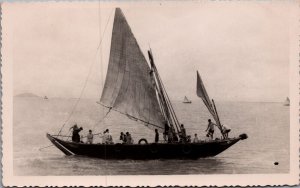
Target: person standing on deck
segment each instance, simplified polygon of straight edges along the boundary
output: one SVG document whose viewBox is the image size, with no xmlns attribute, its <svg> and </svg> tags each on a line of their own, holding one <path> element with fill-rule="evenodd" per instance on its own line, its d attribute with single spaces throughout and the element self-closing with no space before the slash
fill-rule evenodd
<svg viewBox="0 0 300 188">
<path fill-rule="evenodd" d="M 193 135 L 195 136 L 193 140 L 193 143 L 198 143 L 199 141 L 198 136 L 197 138 L 197 134 Z"/>
<path fill-rule="evenodd" d="M 172 143 L 173 141 L 173 135 L 172 131 L 169 130 L 168 135 L 168 143 Z"/>
<path fill-rule="evenodd" d="M 120 139 L 124 145 L 125 142 L 126 144 L 126 136 L 122 131 L 120 134 Z"/>
<path fill-rule="evenodd" d="M 70 128 L 70 130 L 73 129 L 72 136 L 72 141 L 78 143 L 80 142 L 80 137 L 79 132 L 84 129 L 82 127 L 78 128 L 77 124 L 76 124 Z"/>
<path fill-rule="evenodd" d="M 133 140 L 130 133 L 128 132 L 126 132 L 126 144 L 133 144 Z"/>
<path fill-rule="evenodd" d="M 106 134 L 105 138 L 106 140 L 105 139 L 105 144 L 113 144 L 113 140 L 111 134 L 109 133 L 109 129 L 106 129 L 106 131 L 105 136 Z"/>
<path fill-rule="evenodd" d="M 159 134 L 157 129 L 155 129 L 155 143 L 158 143 L 159 141 Z"/>
<path fill-rule="evenodd" d="M 169 129 L 169 133 L 170 131 L 172 135 L 172 142 L 178 142 L 178 138 L 177 133 L 176 133 L 173 125 L 171 123 L 171 129 L 170 127 L 171 131 Z M 179 134 L 179 136 L 180 136 L 180 135 Z"/>
<path fill-rule="evenodd" d="M 182 123 L 180 128 L 181 130 L 181 138 L 183 142 L 186 142 L 186 129 L 185 129 L 183 124 Z"/>
<path fill-rule="evenodd" d="M 102 141 L 103 144 L 107 144 L 108 139 L 109 135 L 108 137 L 109 133 L 109 129 L 107 129 L 103 132 Z"/>
<path fill-rule="evenodd" d="M 168 141 L 169 127 L 167 123 L 165 123 L 165 127 L 163 135 L 165 141 Z"/>
<path fill-rule="evenodd" d="M 110 135 L 108 131 L 108 134 L 106 144 L 113 144 L 113 139 L 111 135 L 111 133 Z"/>
<path fill-rule="evenodd" d="M 89 132 L 87 136 L 87 144 L 93 144 L 93 137 L 92 130 L 89 130 Z"/>
<path fill-rule="evenodd" d="M 178 142 L 178 137 L 176 133 L 174 131 L 173 133 L 173 142 Z"/>
<path fill-rule="evenodd" d="M 209 132 L 207 133 L 211 138 L 212 140 L 213 138 L 214 130 L 214 126 L 217 125 L 210 120 L 212 119 L 208 119 L 208 126 L 206 130 L 207 131 Z"/>
<path fill-rule="evenodd" d="M 223 137 L 224 139 L 228 139 L 228 133 L 232 130 L 226 125 L 222 125 L 222 131 Z"/>
</svg>

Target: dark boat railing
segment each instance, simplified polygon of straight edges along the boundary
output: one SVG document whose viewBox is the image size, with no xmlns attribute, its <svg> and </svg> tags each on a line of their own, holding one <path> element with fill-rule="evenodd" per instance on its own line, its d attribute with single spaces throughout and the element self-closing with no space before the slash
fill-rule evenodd
<svg viewBox="0 0 300 188">
<path fill-rule="evenodd" d="M 162 141 L 163 142 L 155 143 L 148 143 L 151 144 L 196 144 L 211 143 L 222 142 L 226 141 L 230 141 L 237 140 L 237 139 L 244 140 L 248 138 L 248 135 L 244 133 L 242 135 L 241 133 L 238 137 L 223 139 L 207 140 L 200 140 L 200 141 L 196 143 L 190 142 L 185 143 L 183 142 L 176 142 L 170 143 Z M 55 138 L 62 137 L 70 137 L 72 136 L 56 135 L 52 135 L 48 134 L 52 137 L 57 137 Z M 135 144 L 123 144 L 125 145 L 142 145 L 137 143 Z M 107 144 L 110 145 L 121 144 L 123 143 L 114 143 L 112 144 Z M 80 142 L 76 144 L 87 144 L 85 143 Z M 106 144 L 104 143 L 96 143 L 99 144 Z M 83 138 L 87 137 L 85 136 L 86 137 L 81 137 Z M 96 135 L 98 134 L 93 134 Z M 73 141 L 68 141 L 71 142 Z"/>
</svg>

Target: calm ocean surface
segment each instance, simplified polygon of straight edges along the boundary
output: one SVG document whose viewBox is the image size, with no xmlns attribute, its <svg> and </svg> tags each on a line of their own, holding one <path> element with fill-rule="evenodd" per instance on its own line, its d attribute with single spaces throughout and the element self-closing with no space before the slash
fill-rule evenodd
<svg viewBox="0 0 300 188">
<path fill-rule="evenodd" d="M 229 136 L 237 136 L 242 133 L 247 133 L 250 138 L 239 142 L 224 152 L 215 157 L 196 160 L 153 160 L 145 161 L 123 160 L 105 160 L 75 156 L 71 157 L 66 156 L 54 146 L 40 151 L 39 148 L 52 144 L 46 137 L 46 133 L 57 134 L 63 123 L 67 119 L 76 100 L 72 99 L 51 99 L 15 97 L 13 115 L 13 149 L 14 175 L 137 175 L 198 174 L 230 174 L 241 173 L 245 174 L 258 173 L 289 173 L 289 108 L 281 103 L 222 102 L 217 102 L 218 112 L 222 123 L 229 125 L 233 129 Z M 121 131 L 125 132 L 130 131 L 136 143 L 140 138 L 145 138 L 150 142 L 154 142 L 154 132 L 116 112 L 111 112 L 104 121 L 99 122 L 105 114 L 107 110 L 98 105 L 95 100 L 82 99 L 74 112 L 72 117 L 63 130 L 63 134 L 69 134 L 69 128 L 75 122 L 84 129 L 81 135 L 86 135 L 89 129 L 93 129 L 97 133 L 109 128 L 115 142 L 119 142 L 118 138 Z M 197 133 L 200 139 L 204 139 L 207 120 L 210 116 L 200 99 L 190 104 L 184 104 L 180 102 L 174 102 L 174 107 L 179 119 L 185 126 L 189 135 Z M 96 137 L 95 142 L 101 142 L 100 137 Z M 273 165 L 275 161 L 279 162 L 278 166 Z M 215 136 L 220 137 L 219 132 Z"/>
</svg>

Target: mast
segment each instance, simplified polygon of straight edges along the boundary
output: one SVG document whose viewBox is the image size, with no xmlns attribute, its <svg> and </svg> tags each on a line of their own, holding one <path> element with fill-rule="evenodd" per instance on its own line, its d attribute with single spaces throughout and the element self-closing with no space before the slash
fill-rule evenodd
<svg viewBox="0 0 300 188">
<path fill-rule="evenodd" d="M 216 122 L 217 124 L 219 129 L 220 129 L 222 136 L 224 136 L 222 132 L 222 126 L 221 125 L 223 124 L 221 124 L 219 116 L 216 108 L 214 100 L 212 98 L 212 102 L 215 113 L 216 118 Z"/>
<path fill-rule="evenodd" d="M 174 126 L 176 129 L 178 134 L 179 132 L 180 134 L 180 128 L 179 130 L 180 125 L 177 117 L 174 110 L 167 93 L 165 89 L 163 84 L 156 67 L 154 61 L 153 56 L 151 50 L 149 50 L 148 53 L 149 58 L 151 66 L 152 74 L 153 72 L 155 77 L 156 83 L 155 81 L 157 91 L 161 105 L 163 111 L 166 116 L 166 120 L 167 120 L 169 126 L 175 131 Z"/>
</svg>

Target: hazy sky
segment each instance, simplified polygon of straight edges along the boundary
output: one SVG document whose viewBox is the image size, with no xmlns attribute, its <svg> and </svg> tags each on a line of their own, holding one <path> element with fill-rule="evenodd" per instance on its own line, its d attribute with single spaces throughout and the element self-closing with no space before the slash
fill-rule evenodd
<svg viewBox="0 0 300 188">
<path fill-rule="evenodd" d="M 91 73 L 83 97 L 99 98 L 106 75 L 114 11 L 115 6 L 121 8 L 144 54 L 151 46 L 154 56 L 156 65 L 169 94 L 172 99 L 182 99 L 185 95 L 192 99 L 196 99 L 196 69 L 200 73 L 210 97 L 217 100 L 262 101 L 283 101 L 289 94 L 289 2 L 274 3 L 270 1 L 242 2 L 199 1 L 181 2 L 158 2 L 149 3 L 143 2 L 119 3 L 99 2 L 86 2 L 6 3 L 3 8 L 3 21 L 10 22 L 8 30 L 12 32 L 11 36 L 12 52 L 14 95 L 26 92 L 30 92 L 41 96 L 56 97 L 79 97 L 91 66 Z M 100 38 L 109 19 L 101 48 L 97 48 Z"/>
</svg>

